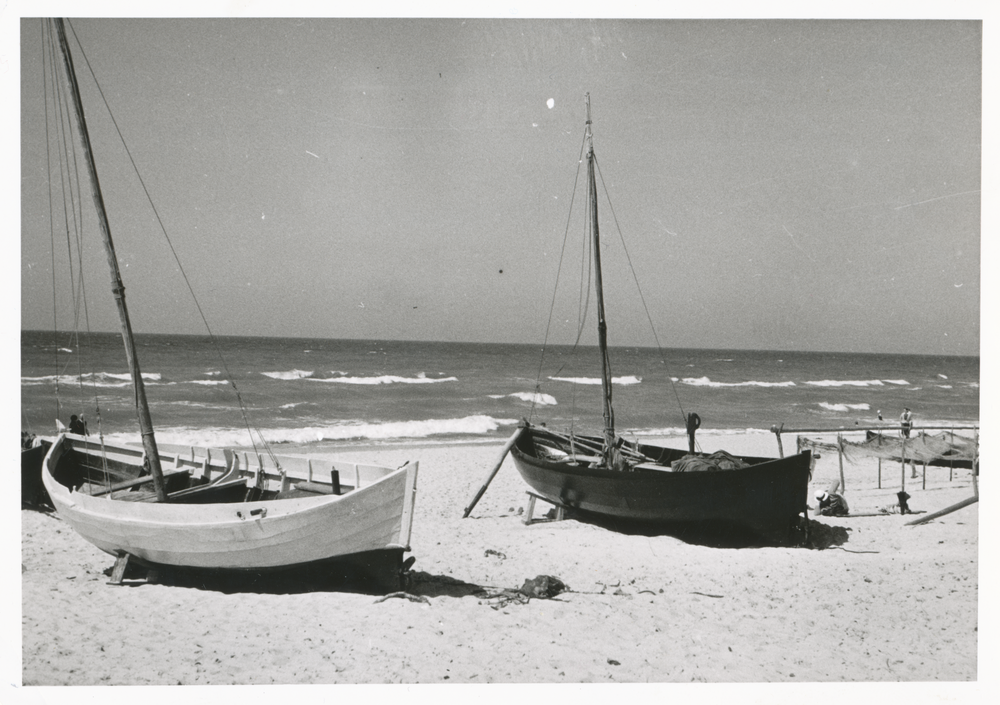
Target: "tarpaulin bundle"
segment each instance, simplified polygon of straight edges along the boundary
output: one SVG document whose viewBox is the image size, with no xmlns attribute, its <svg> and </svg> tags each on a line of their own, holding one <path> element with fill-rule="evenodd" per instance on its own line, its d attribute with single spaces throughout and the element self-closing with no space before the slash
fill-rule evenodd
<svg viewBox="0 0 1000 705">
<path fill-rule="evenodd" d="M 722 450 L 707 456 L 687 455 L 671 463 L 671 471 L 676 472 L 714 471 L 736 469 L 749 466 L 748 464 Z"/>
</svg>

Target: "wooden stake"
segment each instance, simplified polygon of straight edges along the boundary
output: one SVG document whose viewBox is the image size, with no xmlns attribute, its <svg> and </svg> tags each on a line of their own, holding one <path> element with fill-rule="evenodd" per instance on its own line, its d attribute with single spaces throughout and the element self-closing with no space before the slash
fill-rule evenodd
<svg viewBox="0 0 1000 705">
<path fill-rule="evenodd" d="M 906 464 L 905 447 L 905 436 L 902 440 L 901 451 L 901 490 L 905 490 L 905 482 L 906 478 L 905 471 Z"/>
<path fill-rule="evenodd" d="M 846 491 L 846 486 L 844 478 L 843 457 L 843 439 L 841 434 L 838 434 L 838 455 L 840 478 L 840 486 L 842 491 Z"/>
<path fill-rule="evenodd" d="M 485 492 L 488 486 L 498 472 L 510 450 L 513 446 L 519 437 L 527 428 L 521 425 L 508 440 L 503 447 L 497 461 L 487 476 L 483 484 L 474 497 L 469 505 L 464 510 L 463 518 L 467 518 L 473 509 Z"/>
<path fill-rule="evenodd" d="M 953 459 L 949 456 L 949 482 L 953 481 L 953 474 L 954 466 Z M 951 442 L 954 446 L 954 431 L 951 431 Z"/>
<path fill-rule="evenodd" d="M 973 496 L 948 507 L 916 520 L 907 523 L 906 526 L 912 526 L 922 524 L 944 515 L 951 513 L 974 503 L 978 502 L 978 496 Z"/>
</svg>

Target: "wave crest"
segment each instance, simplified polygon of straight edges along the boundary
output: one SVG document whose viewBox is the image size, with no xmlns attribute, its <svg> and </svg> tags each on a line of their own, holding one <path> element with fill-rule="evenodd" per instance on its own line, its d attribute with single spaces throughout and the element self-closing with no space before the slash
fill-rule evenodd
<svg viewBox="0 0 1000 705">
<path fill-rule="evenodd" d="M 707 377 L 699 378 L 685 378 L 681 380 L 682 383 L 692 386 L 713 387 L 717 388 L 728 387 L 744 387 L 748 386 L 761 387 L 793 387 L 797 385 L 792 381 L 776 382 L 750 381 L 729 383 L 725 382 L 716 382 L 711 380 Z"/>
<path fill-rule="evenodd" d="M 493 399 L 514 398 L 541 406 L 556 405 L 558 404 L 557 400 L 551 395 L 542 393 L 522 392 L 517 392 L 505 395 L 487 395 Z"/>
<path fill-rule="evenodd" d="M 549 377 L 550 380 L 584 385 L 602 385 L 602 378 L 569 377 Z M 634 375 L 628 375 L 630 376 L 612 377 L 612 383 L 624 386 L 632 385 L 641 383 L 641 378 Z"/>
<path fill-rule="evenodd" d="M 327 378 L 312 378 L 312 381 L 332 383 L 373 386 L 388 384 L 427 384 L 458 381 L 457 377 L 452 376 L 448 377 L 428 378 L 425 373 L 419 373 L 414 377 L 405 377 L 394 375 L 385 375 L 370 377 L 354 377 L 342 376 Z"/>
<path fill-rule="evenodd" d="M 437 436 L 451 436 L 486 435 L 496 431 L 502 426 L 512 426 L 518 423 L 518 419 L 498 419 L 484 415 L 474 415 L 463 418 L 382 422 L 345 422 L 322 426 L 262 429 L 265 438 L 271 444 L 288 443 L 304 444 L 327 441 L 379 440 L 383 441 L 427 438 Z M 247 429 L 239 428 L 196 428 L 175 427 L 158 429 L 156 438 L 164 443 L 183 445 L 196 445 L 222 448 L 248 445 Z M 112 442 L 136 442 L 135 433 L 113 433 L 105 436 Z"/>
<path fill-rule="evenodd" d="M 307 371 L 295 369 L 292 370 L 284 371 L 262 372 L 261 374 L 270 378 L 280 380 L 291 380 L 307 378 L 311 377 L 314 373 L 314 371 Z"/>
</svg>

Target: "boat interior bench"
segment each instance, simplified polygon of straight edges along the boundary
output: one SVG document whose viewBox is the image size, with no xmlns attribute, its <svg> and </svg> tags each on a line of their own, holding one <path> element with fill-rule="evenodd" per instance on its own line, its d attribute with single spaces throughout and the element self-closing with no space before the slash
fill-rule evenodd
<svg viewBox="0 0 1000 705">
<path fill-rule="evenodd" d="M 101 496 L 143 485 L 153 481 L 153 475 L 145 475 L 133 479 L 115 483 L 108 487 L 104 487 L 91 492 L 92 496 Z M 188 469 L 176 469 L 163 472 L 163 479 L 170 477 L 189 473 Z"/>
</svg>

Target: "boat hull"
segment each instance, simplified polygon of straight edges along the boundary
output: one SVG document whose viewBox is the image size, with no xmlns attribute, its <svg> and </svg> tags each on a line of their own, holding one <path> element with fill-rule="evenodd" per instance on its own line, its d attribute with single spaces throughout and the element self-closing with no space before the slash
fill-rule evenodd
<svg viewBox="0 0 1000 705">
<path fill-rule="evenodd" d="M 780 459 L 744 458 L 751 465 L 740 469 L 703 472 L 672 472 L 665 466 L 660 469 L 637 469 L 625 472 L 542 458 L 535 449 L 536 430 L 528 428 L 511 450 L 518 472 L 537 495 L 550 502 L 567 508 L 580 516 L 617 529 L 650 533 L 692 532 L 719 536 L 744 537 L 765 545 L 793 545 L 803 541 L 802 527 L 806 510 L 811 457 L 809 452 Z M 639 446 L 645 452 L 659 453 L 662 462 L 681 457 L 686 452 L 652 446 Z"/>
<path fill-rule="evenodd" d="M 44 459 L 51 445 L 51 441 L 41 440 L 38 445 L 21 451 L 21 493 L 22 507 L 45 509 L 51 508 L 52 504 L 42 482 L 42 468 Z"/>
<path fill-rule="evenodd" d="M 45 461 L 42 478 L 58 514 L 89 542 L 111 555 L 129 554 L 150 565 L 189 570 L 234 571 L 280 570 L 378 551 L 401 555 L 408 547 L 416 483 L 417 464 L 409 464 L 344 494 L 321 494 L 245 502 L 191 504 L 126 501 L 71 490 L 65 467 L 74 452 L 72 441 L 63 436 L 56 440 Z M 119 449 L 124 455 L 135 450 L 128 448 Z"/>
</svg>

